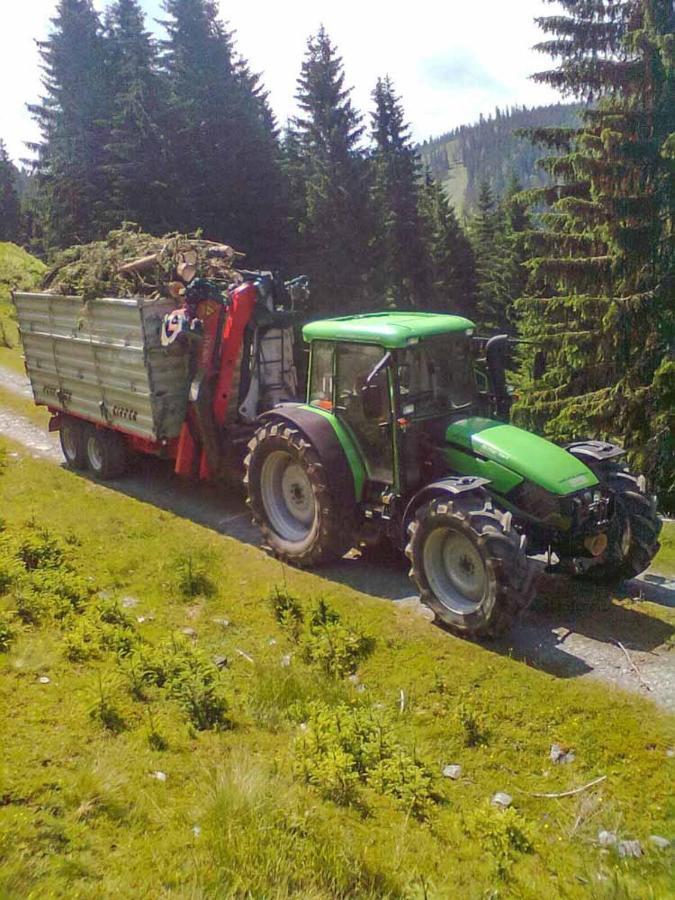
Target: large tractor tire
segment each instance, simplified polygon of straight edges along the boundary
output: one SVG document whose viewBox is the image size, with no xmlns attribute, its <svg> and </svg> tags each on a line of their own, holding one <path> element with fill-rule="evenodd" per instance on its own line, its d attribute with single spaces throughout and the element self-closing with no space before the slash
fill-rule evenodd
<svg viewBox="0 0 675 900">
<path fill-rule="evenodd" d="M 518 617 L 532 603 L 536 588 L 534 567 L 526 555 L 520 535 L 511 527 L 509 514 L 495 510 L 489 497 L 477 491 L 434 499 L 420 508 L 408 527 L 409 541 L 405 551 L 411 563 L 410 575 L 420 591 L 421 601 L 433 610 L 437 618 L 458 635 L 474 638 L 495 637 L 508 631 Z"/>
<path fill-rule="evenodd" d="M 85 437 L 88 426 L 74 417 L 66 416 L 62 420 L 59 432 L 60 445 L 67 466 L 74 470 L 81 470 L 86 468 L 87 462 L 85 443 Z"/>
<path fill-rule="evenodd" d="M 301 567 L 310 567 L 339 558 L 354 544 L 354 510 L 336 502 L 331 492 L 329 477 L 316 451 L 299 430 L 284 422 L 271 422 L 261 426 L 249 444 L 249 452 L 245 460 L 245 478 L 249 504 L 254 520 L 260 528 L 266 542 L 278 558 Z"/>
<path fill-rule="evenodd" d="M 90 426 L 86 429 L 84 443 L 87 466 L 96 478 L 102 480 L 109 480 L 120 477 L 127 469 L 129 452 L 125 439 L 117 432 L 109 429 Z"/>
<path fill-rule="evenodd" d="M 645 493 L 645 486 L 640 479 L 615 463 L 606 463 L 593 469 L 600 481 L 614 494 L 614 513 L 608 532 L 608 546 L 601 560 L 581 573 L 579 577 L 609 584 L 618 584 L 643 572 L 649 567 L 660 546 L 658 539 L 663 524 L 657 514 L 655 501 Z"/>
</svg>

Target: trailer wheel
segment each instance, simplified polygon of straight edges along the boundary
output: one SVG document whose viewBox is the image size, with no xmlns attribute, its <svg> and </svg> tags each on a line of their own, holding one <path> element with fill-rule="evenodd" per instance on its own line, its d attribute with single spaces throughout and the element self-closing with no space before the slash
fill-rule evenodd
<svg viewBox="0 0 675 900">
<path fill-rule="evenodd" d="M 62 420 L 59 432 L 60 445 L 66 464 L 70 469 L 81 470 L 87 467 L 87 459 L 85 445 L 85 433 L 88 426 L 74 418 L 66 417 Z"/>
<path fill-rule="evenodd" d="M 479 492 L 467 492 L 453 497 L 443 496 L 432 500 L 418 510 L 408 529 L 410 539 L 405 551 L 411 563 L 410 575 L 417 585 L 423 602 L 433 610 L 437 618 L 457 634 L 467 637 L 494 637 L 509 631 L 517 618 L 532 603 L 536 588 L 533 565 L 526 555 L 519 535 L 502 513 L 493 508 L 491 500 Z"/>
<path fill-rule="evenodd" d="M 128 459 L 128 449 L 124 438 L 118 433 L 110 429 L 90 427 L 87 431 L 85 437 L 85 449 L 87 466 L 95 477 L 102 480 L 110 480 L 121 476 L 126 470 Z"/>
<path fill-rule="evenodd" d="M 297 429 L 278 422 L 261 426 L 249 444 L 249 452 L 245 461 L 245 482 L 248 493 L 248 505 L 269 546 L 278 558 L 302 567 L 309 567 L 341 557 L 354 543 L 353 510 L 346 510 L 336 503 L 331 493 L 327 473 L 316 451 Z"/>
</svg>

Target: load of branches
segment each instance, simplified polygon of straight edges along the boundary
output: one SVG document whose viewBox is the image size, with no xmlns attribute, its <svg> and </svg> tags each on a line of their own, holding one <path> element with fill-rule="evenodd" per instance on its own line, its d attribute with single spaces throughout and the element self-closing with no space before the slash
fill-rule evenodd
<svg viewBox="0 0 675 900">
<path fill-rule="evenodd" d="M 98 297 L 150 297 L 171 296 L 179 299 L 185 292 L 186 287 L 196 276 L 228 285 L 243 280 L 235 267 L 236 260 L 244 256 L 228 245 L 205 240 L 199 233 L 191 234 L 172 233 L 159 237 L 142 232 L 139 227 L 131 223 L 124 223 L 120 228 L 109 232 L 103 240 L 71 247 L 59 253 L 54 264 L 44 276 L 42 288 L 51 293 L 81 296 L 85 301 Z"/>
</svg>

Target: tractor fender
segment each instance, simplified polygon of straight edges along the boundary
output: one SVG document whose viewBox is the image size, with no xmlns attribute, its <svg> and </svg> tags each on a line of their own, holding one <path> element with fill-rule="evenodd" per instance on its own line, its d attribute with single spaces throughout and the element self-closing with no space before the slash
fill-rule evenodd
<svg viewBox="0 0 675 900">
<path fill-rule="evenodd" d="M 624 455 L 626 451 L 621 447 L 615 444 L 609 442 L 594 440 L 588 440 L 584 441 L 578 441 L 564 445 L 564 449 L 576 457 L 580 458 L 584 463 L 598 463 Z"/>
<path fill-rule="evenodd" d="M 453 496 L 478 489 L 489 483 L 489 479 L 476 476 L 449 476 L 441 480 L 426 485 L 413 495 L 406 507 L 402 521 L 402 537 L 404 545 L 408 541 L 407 532 L 408 526 L 414 515 L 416 510 L 431 500 L 444 495 Z"/>
<path fill-rule="evenodd" d="M 331 492 L 336 502 L 345 506 L 353 506 L 361 502 L 366 476 L 365 467 L 352 438 L 344 427 L 334 415 L 303 404 L 283 403 L 257 417 L 259 422 L 286 422 L 296 427 L 317 453 L 326 471 Z"/>
</svg>

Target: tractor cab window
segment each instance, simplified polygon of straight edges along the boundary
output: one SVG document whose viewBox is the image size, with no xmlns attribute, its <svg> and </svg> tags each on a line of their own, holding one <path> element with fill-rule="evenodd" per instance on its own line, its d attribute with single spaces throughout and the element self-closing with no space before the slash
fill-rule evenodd
<svg viewBox="0 0 675 900">
<path fill-rule="evenodd" d="M 331 342 L 315 341 L 312 345 L 311 375 L 309 387 L 308 401 L 310 405 L 329 410 L 333 409 L 333 361 L 335 344 Z"/>
<path fill-rule="evenodd" d="M 477 400 L 477 390 L 473 366 L 471 340 L 465 335 L 449 334 L 427 339 L 399 353 L 398 368 L 402 415 L 411 418 L 420 418 L 447 413 L 470 406 Z"/>
<path fill-rule="evenodd" d="M 371 480 L 388 483 L 393 483 L 393 451 L 387 365 L 385 365 L 373 376 L 374 371 L 383 358 L 385 352 L 381 347 L 356 343 L 348 344 L 337 344 L 337 410 L 340 417 L 354 433 Z"/>
</svg>

